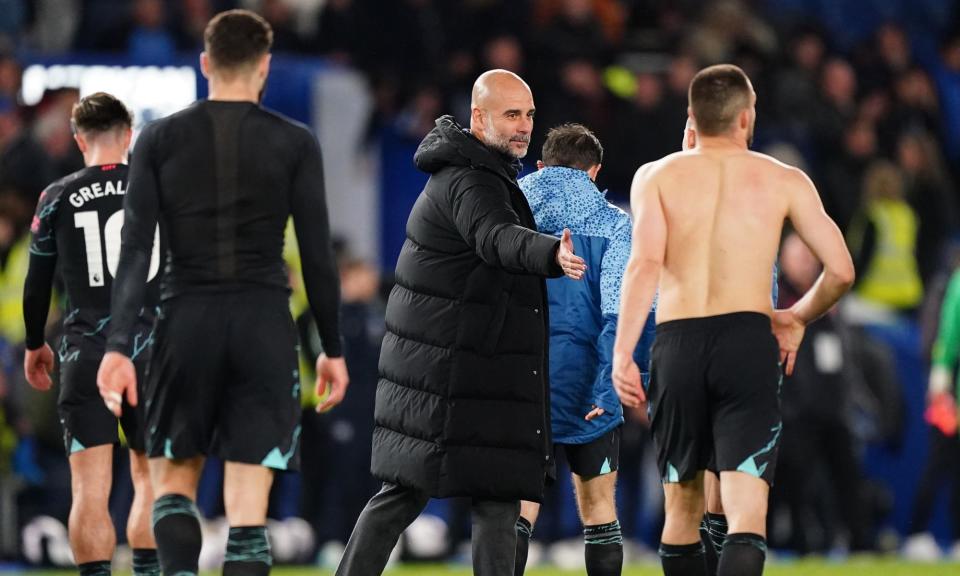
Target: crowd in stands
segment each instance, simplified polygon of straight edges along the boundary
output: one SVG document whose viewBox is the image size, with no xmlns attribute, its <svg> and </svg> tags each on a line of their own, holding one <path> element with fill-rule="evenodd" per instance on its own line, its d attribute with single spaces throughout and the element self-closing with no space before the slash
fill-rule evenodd
<svg viewBox="0 0 960 576">
<path fill-rule="evenodd" d="M 921 307 L 937 318 L 944 281 L 954 270 L 953 248 L 960 226 L 960 4 L 954 0 L 875 0 L 823 2 L 795 0 L 0 0 L 0 485 L 0 558 L 11 553 L 3 506 L 15 498 L 24 517 L 36 510 L 65 517 L 70 491 L 53 396 L 36 394 L 24 385 L 20 366 L 24 333 L 20 310 L 30 220 L 39 194 L 49 182 L 83 166 L 70 134 L 69 113 L 77 91 L 67 89 L 48 92 L 38 106 L 26 107 L 18 97 L 23 62 L 39 55 L 90 52 L 126 55 L 133 62 L 161 65 L 202 50 L 203 26 L 215 12 L 234 7 L 255 8 L 274 26 L 276 53 L 359 70 L 367 78 L 375 106 L 369 129 L 371 146 L 385 130 L 417 142 L 443 113 L 468 124 L 471 86 L 478 73 L 495 67 L 516 71 L 532 85 L 537 110 L 529 165 L 538 156 L 547 128 L 565 122 L 581 122 L 597 133 L 606 151 L 598 184 L 613 200 L 625 205 L 635 168 L 679 149 L 686 116 L 687 86 L 698 68 L 720 62 L 738 63 L 751 77 L 759 100 L 754 148 L 803 169 L 815 182 L 826 209 L 842 229 L 857 265 L 858 281 L 843 314 L 831 314 L 810 334 L 795 377 L 784 384 L 783 484 L 774 489 L 772 545 L 807 552 L 878 547 L 878 529 L 890 507 L 883 489 L 866 478 L 860 460 L 865 442 L 896 443 L 903 426 L 901 388 L 889 353 L 862 326 L 921 322 Z M 355 358 L 349 357 L 357 400 L 349 418 L 329 415 L 306 425 L 303 441 L 337 461 L 351 461 L 349 474 L 366 474 L 378 333 L 377 274 L 371 267 L 344 257 L 345 330 L 358 325 Z M 304 475 L 322 479 L 348 498 L 323 498 L 304 490 L 304 514 L 324 539 L 343 539 L 373 485 L 332 479 L 306 455 Z M 817 275 L 817 265 L 801 242 L 787 234 L 782 251 L 781 304 L 807 289 Z M 623 449 L 646 443 L 641 414 L 632 415 Z M 623 495 L 641 488 L 625 471 Z M 333 507 L 344 517 L 327 523 L 319 519 Z M 548 526 L 540 531 L 547 539 L 564 535 Z"/>
</svg>

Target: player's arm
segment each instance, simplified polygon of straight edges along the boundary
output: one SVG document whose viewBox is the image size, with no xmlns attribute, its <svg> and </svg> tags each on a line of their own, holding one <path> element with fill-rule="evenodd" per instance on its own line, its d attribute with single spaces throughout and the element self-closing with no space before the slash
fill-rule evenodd
<svg viewBox="0 0 960 576">
<path fill-rule="evenodd" d="M 122 395 L 126 394 L 129 403 L 135 407 L 137 403 L 136 373 L 131 359 L 131 335 L 144 302 L 153 243 L 160 211 L 159 188 L 159 176 L 156 164 L 155 130 L 149 125 L 140 135 L 130 166 L 127 191 L 124 198 L 124 223 L 121 235 L 121 253 L 112 288 L 111 303 L 111 322 L 104 355 L 97 377 L 98 387 L 107 407 L 116 415 L 120 416 Z"/>
<path fill-rule="evenodd" d="M 855 272 L 851 257 L 839 228 L 826 213 L 813 182 L 801 171 L 790 167 L 790 181 L 786 187 L 789 203 L 787 216 L 800 236 L 823 265 L 823 271 L 811 289 L 788 310 L 778 312 L 774 315 L 773 326 L 781 348 L 781 360 L 786 360 L 786 373 L 791 375 L 796 352 L 802 339 L 804 327 L 828 311 L 853 284 Z"/>
<path fill-rule="evenodd" d="M 31 227 L 31 236 L 29 265 L 23 291 L 23 313 L 26 333 L 24 367 L 26 379 L 31 386 L 39 390 L 47 390 L 53 385 L 49 375 L 54 366 L 53 352 L 45 341 L 45 330 L 49 311 L 57 259 L 57 249 L 54 234 L 54 220 L 59 199 L 60 190 L 49 188 L 41 195 Z"/>
<path fill-rule="evenodd" d="M 954 272 L 951 278 L 942 304 L 940 322 L 937 337 L 932 353 L 932 365 L 930 374 L 928 391 L 930 396 L 949 392 L 953 378 L 953 371 L 960 353 L 960 270 Z"/>
<path fill-rule="evenodd" d="M 615 230 L 600 263 L 600 303 L 603 325 L 597 344 L 599 368 L 594 381 L 592 395 L 594 408 L 587 416 L 588 420 L 607 412 L 614 412 L 620 403 L 612 384 L 613 352 L 617 326 L 623 277 L 629 259 L 631 239 L 631 226 L 624 215 L 625 222 Z"/>
<path fill-rule="evenodd" d="M 329 383 L 330 393 L 318 407 L 319 412 L 333 407 L 343 399 L 349 382 L 345 361 L 342 357 L 342 345 L 340 327 L 340 282 L 330 236 L 329 219 L 325 195 L 324 175 L 320 148 L 316 138 L 311 133 L 305 132 L 305 142 L 293 181 L 293 189 L 291 193 L 291 210 L 300 253 L 303 279 L 308 300 L 316 322 L 324 352 L 317 358 L 317 395 L 323 398 Z"/>
<path fill-rule="evenodd" d="M 667 233 L 666 221 L 655 176 L 654 164 L 647 164 L 639 169 L 634 178 L 631 190 L 631 203 L 634 215 L 631 255 L 624 274 L 616 341 L 614 347 L 613 373 L 614 385 L 623 404 L 632 407 L 639 406 L 645 399 L 639 370 L 633 358 L 634 352 L 641 335 L 654 299 L 665 256 Z"/>
<path fill-rule="evenodd" d="M 565 231 L 561 242 L 554 237 L 531 230 L 521 225 L 518 215 L 511 205 L 507 190 L 496 184 L 487 185 L 482 181 L 460 186 L 453 190 L 452 207 L 454 222 L 460 234 L 481 259 L 489 265 L 505 269 L 511 272 L 530 274 L 546 277 L 558 277 L 564 274 L 579 279 L 586 267 L 582 259 L 573 255 L 569 232 Z"/>
</svg>

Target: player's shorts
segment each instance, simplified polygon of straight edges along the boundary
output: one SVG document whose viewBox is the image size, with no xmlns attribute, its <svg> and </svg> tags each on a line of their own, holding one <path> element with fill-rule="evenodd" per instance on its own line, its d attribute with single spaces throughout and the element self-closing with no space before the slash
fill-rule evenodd
<svg viewBox="0 0 960 576">
<path fill-rule="evenodd" d="M 75 337 L 65 336 L 59 351 L 59 380 L 58 413 L 64 433 L 65 450 L 68 455 L 97 446 L 114 444 L 120 441 L 117 418 L 106 407 L 98 389 L 96 379 L 104 348 L 92 351 L 90 346 L 78 345 Z M 144 414 L 142 400 L 136 408 L 129 405 L 124 395 L 120 422 L 129 449 L 141 452 L 145 450 L 144 433 Z M 143 389 L 146 361 L 146 356 L 135 360 L 139 390 Z"/>
<path fill-rule="evenodd" d="M 148 371 L 146 392 L 147 450 L 150 457 L 185 459 L 203 455 L 215 455 L 226 461 L 259 465 L 277 469 L 296 469 L 299 465 L 300 405 L 300 380 L 298 366 L 298 337 L 289 309 L 287 292 L 273 289 L 253 289 L 226 293 L 182 295 L 164 302 L 158 322 L 153 358 Z"/>
<path fill-rule="evenodd" d="M 621 431 L 621 426 L 617 426 L 598 438 L 586 444 L 555 444 L 555 450 L 563 450 L 571 471 L 581 477 L 588 478 L 611 473 L 618 470 L 619 462 L 619 451 Z"/>
<path fill-rule="evenodd" d="M 698 471 L 714 467 L 718 471 L 740 471 L 762 479 L 772 486 L 782 427 L 779 393 L 781 378 L 778 343 L 772 333 L 769 316 L 753 312 L 740 312 L 716 316 L 668 321 L 659 325 L 652 351 L 651 380 L 647 395 L 650 403 L 651 427 L 663 482 L 679 482 L 693 479 Z"/>
</svg>

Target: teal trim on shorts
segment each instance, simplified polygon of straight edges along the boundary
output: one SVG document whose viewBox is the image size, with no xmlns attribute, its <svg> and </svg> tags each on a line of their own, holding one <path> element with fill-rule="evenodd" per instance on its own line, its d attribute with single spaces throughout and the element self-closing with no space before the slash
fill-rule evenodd
<svg viewBox="0 0 960 576">
<path fill-rule="evenodd" d="M 766 446 L 748 457 L 738 466 L 737 471 L 746 473 L 757 478 L 761 478 L 769 463 L 764 463 L 758 467 L 755 459 L 771 452 L 776 445 L 782 430 L 782 422 L 771 428 L 771 432 L 774 432 L 774 436 Z"/>
<path fill-rule="evenodd" d="M 70 448 L 70 455 L 77 453 L 86 449 L 87 448 L 81 444 L 76 438 L 72 438 Z"/>
<path fill-rule="evenodd" d="M 286 470 L 290 460 L 296 452 L 297 444 L 302 427 L 298 424 L 294 431 L 292 440 L 289 451 L 286 454 L 282 453 L 279 447 L 272 449 L 262 461 L 261 465 L 265 467 L 282 470 Z"/>
<path fill-rule="evenodd" d="M 599 475 L 605 475 L 611 473 L 612 471 L 610 464 L 609 458 L 605 458 L 605 459 L 599 473 Z"/>
<path fill-rule="evenodd" d="M 667 477 L 662 480 L 666 483 L 678 483 L 680 482 L 678 470 L 672 465 L 669 461 L 667 464 Z"/>
</svg>

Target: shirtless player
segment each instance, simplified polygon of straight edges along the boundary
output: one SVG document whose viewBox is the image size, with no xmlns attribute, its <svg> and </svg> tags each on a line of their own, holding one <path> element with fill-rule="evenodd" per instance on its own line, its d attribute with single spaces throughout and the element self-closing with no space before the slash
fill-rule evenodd
<svg viewBox="0 0 960 576">
<path fill-rule="evenodd" d="M 773 479 L 781 426 L 778 397 L 781 360 L 790 375 L 805 326 L 828 310 L 854 282 L 854 268 L 840 231 L 824 211 L 815 187 L 804 172 L 747 149 L 754 131 L 756 96 L 748 77 L 736 66 L 720 65 L 701 70 L 691 82 L 689 113 L 697 128 L 697 147 L 640 167 L 631 189 L 634 218 L 633 250 L 624 280 L 613 368 L 614 384 L 624 405 L 634 407 L 649 399 L 652 429 L 664 485 L 666 516 L 660 551 L 665 576 L 703 575 L 706 571 L 698 529 L 704 508 L 703 473 L 712 452 L 721 476 L 721 500 L 730 526 L 717 573 L 721 576 L 762 574 L 766 548 L 765 527 L 769 486 Z M 770 295 L 770 279 L 784 220 L 788 219 L 825 267 L 813 288 L 790 309 L 773 311 Z M 644 391 L 632 355 L 659 283 L 659 304 L 649 390 Z"/>
</svg>

